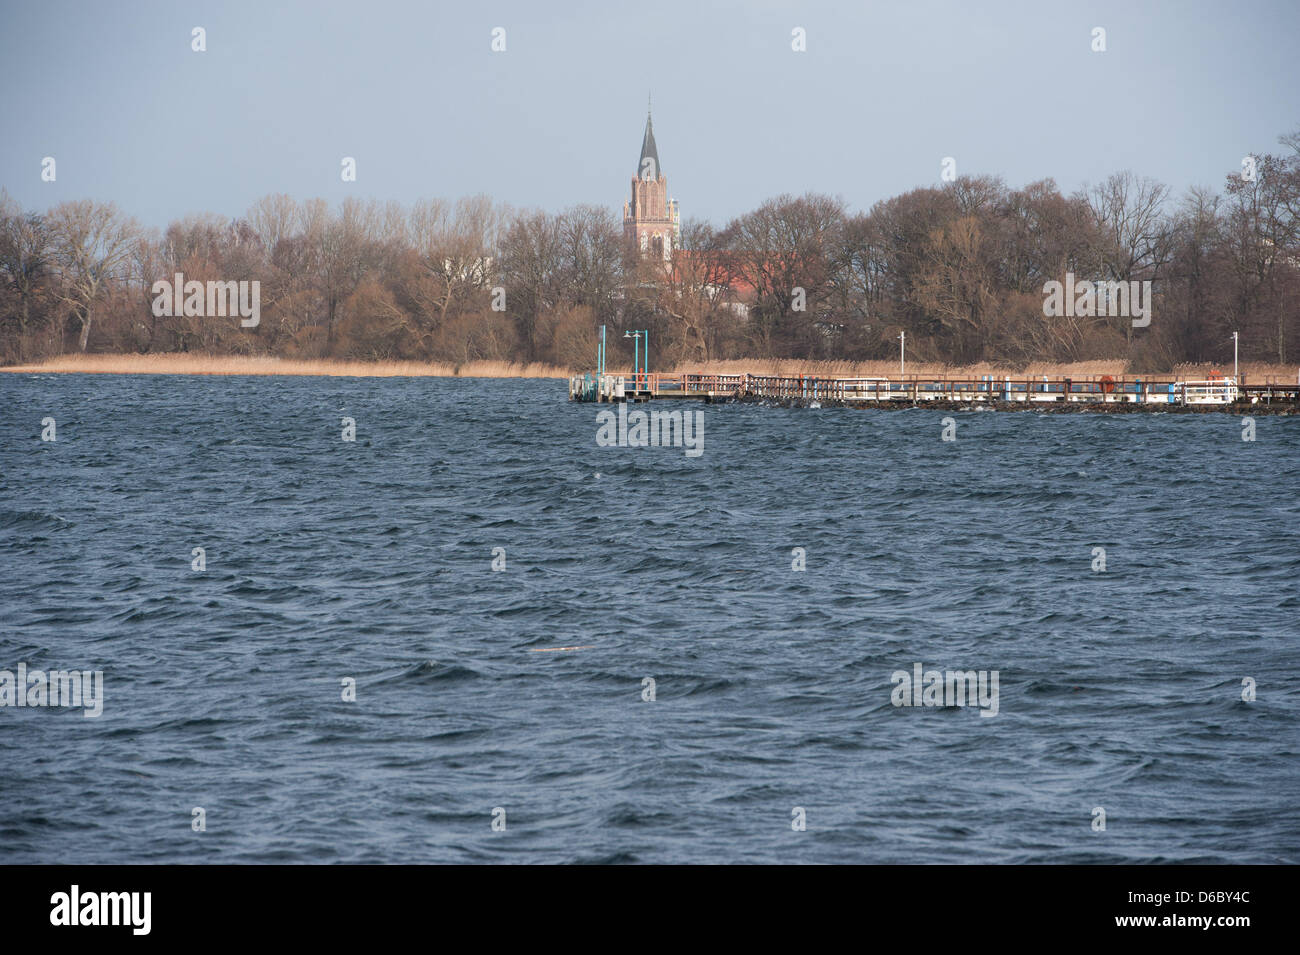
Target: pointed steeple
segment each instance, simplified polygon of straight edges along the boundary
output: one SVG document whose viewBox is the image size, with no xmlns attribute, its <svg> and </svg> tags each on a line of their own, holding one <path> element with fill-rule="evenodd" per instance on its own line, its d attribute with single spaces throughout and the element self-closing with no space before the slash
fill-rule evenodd
<svg viewBox="0 0 1300 955">
<path fill-rule="evenodd" d="M 637 172 L 637 177 L 645 179 L 656 179 L 661 175 L 661 171 L 656 143 L 654 137 L 649 100 L 648 103 L 646 125 Z"/>
<path fill-rule="evenodd" d="M 659 156 L 653 130 L 651 103 L 648 102 L 645 130 L 637 171 L 631 183 L 630 200 L 624 204 L 623 214 L 624 235 L 630 248 L 635 248 L 643 255 L 669 262 L 680 241 L 680 213 L 676 201 L 668 198 L 668 183 L 659 162 Z"/>
</svg>

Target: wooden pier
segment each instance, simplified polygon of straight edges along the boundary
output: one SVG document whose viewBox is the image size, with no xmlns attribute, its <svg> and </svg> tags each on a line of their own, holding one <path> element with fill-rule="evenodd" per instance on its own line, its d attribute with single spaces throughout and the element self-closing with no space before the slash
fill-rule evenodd
<svg viewBox="0 0 1300 955">
<path fill-rule="evenodd" d="M 1191 406 L 1300 402 L 1300 384 L 1249 384 L 1231 377 L 1213 377 L 1203 380 L 1185 380 L 1159 376 L 1115 377 L 1107 375 L 1078 378 L 987 376 L 975 378 L 955 378 L 922 376 L 855 378 L 796 376 L 670 374 L 644 372 L 632 374 L 584 374 L 570 378 L 569 400 L 593 402 L 639 402 L 670 398 L 712 401 L 735 399 L 768 399 L 855 405 L 897 403 L 918 404 L 931 401 L 965 404 L 994 403 L 1122 403 Z"/>
</svg>

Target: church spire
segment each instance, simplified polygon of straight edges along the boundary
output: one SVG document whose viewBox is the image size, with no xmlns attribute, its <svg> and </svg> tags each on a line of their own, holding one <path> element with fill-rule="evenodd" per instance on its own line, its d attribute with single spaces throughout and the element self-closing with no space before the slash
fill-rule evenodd
<svg viewBox="0 0 1300 955">
<path fill-rule="evenodd" d="M 646 124 L 637 171 L 631 182 L 630 200 L 624 206 L 624 234 L 630 246 L 649 258 L 669 262 L 680 240 L 680 215 L 676 201 L 668 198 L 668 181 L 661 168 L 653 129 L 652 104 L 648 97 Z"/>
<path fill-rule="evenodd" d="M 649 98 L 648 100 L 647 119 L 637 172 L 639 178 L 655 180 L 661 175 L 661 171 L 657 147 L 654 137 Z"/>
</svg>

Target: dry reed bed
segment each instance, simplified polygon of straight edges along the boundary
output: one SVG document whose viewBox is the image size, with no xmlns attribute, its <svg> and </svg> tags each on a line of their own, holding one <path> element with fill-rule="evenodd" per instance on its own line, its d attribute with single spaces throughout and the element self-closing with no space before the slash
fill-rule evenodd
<svg viewBox="0 0 1300 955">
<path fill-rule="evenodd" d="M 298 360 L 267 356 L 222 356 L 182 353 L 159 354 L 85 355 L 65 355 L 34 364 L 3 367 L 0 371 L 35 373 L 152 374 L 193 375 L 289 375 L 367 377 L 418 377 L 563 378 L 570 374 L 567 370 L 546 364 L 491 361 L 476 361 L 459 364 L 446 362 Z"/>
</svg>

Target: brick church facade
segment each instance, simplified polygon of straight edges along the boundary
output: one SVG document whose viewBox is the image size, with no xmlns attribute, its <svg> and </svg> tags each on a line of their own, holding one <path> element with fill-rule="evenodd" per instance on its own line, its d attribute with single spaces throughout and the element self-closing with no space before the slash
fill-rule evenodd
<svg viewBox="0 0 1300 955">
<path fill-rule="evenodd" d="M 680 215 L 677 202 L 668 197 L 668 184 L 660 165 L 651 117 L 648 111 L 645 130 L 637 172 L 631 183 L 631 201 L 624 204 L 624 236 L 644 254 L 669 261 L 680 240 Z"/>
</svg>

